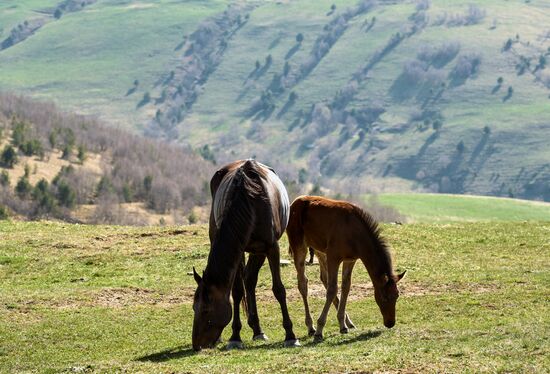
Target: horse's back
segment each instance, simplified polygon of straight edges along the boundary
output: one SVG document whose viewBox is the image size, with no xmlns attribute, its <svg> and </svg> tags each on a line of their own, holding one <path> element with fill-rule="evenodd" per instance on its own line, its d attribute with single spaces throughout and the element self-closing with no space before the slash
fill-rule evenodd
<svg viewBox="0 0 550 374">
<path fill-rule="evenodd" d="M 289 241 L 292 241 L 291 237 L 300 231 L 296 226 L 300 226 L 306 245 L 312 247 L 316 250 L 325 253 L 330 247 L 342 247 L 338 250 L 344 258 L 353 258 L 359 244 L 358 238 L 363 237 L 364 233 L 364 225 L 360 217 L 357 213 L 357 207 L 348 202 L 330 199 L 318 196 L 300 196 L 294 200 L 291 206 L 291 222 L 287 231 L 289 234 Z"/>
<path fill-rule="evenodd" d="M 289 215 L 290 205 L 287 193 L 283 183 L 273 170 L 267 166 L 253 160 L 239 160 L 225 166 L 216 172 L 211 180 L 211 191 L 213 200 L 210 219 L 210 224 L 211 232 L 220 226 L 224 216 L 225 211 L 231 202 L 231 189 L 233 185 L 233 181 L 239 169 L 248 177 L 254 180 L 261 185 L 261 194 L 260 198 L 255 199 L 255 204 L 257 219 L 264 226 L 271 226 L 275 240 L 279 239 L 287 226 Z"/>
</svg>

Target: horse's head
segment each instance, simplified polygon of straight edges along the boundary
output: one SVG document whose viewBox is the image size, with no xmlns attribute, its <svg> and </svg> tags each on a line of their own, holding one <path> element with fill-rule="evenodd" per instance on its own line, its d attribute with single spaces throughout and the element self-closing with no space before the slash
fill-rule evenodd
<svg viewBox="0 0 550 374">
<path fill-rule="evenodd" d="M 396 302 L 399 296 L 399 292 L 396 284 L 402 279 L 405 274 L 405 272 L 398 275 L 389 275 L 391 276 L 384 275 L 384 281 L 374 287 L 375 299 L 381 311 L 384 321 L 384 325 L 388 328 L 392 328 L 395 324 L 396 319 L 395 315 L 396 315 L 395 309 Z"/>
<path fill-rule="evenodd" d="M 229 323 L 232 317 L 232 311 L 229 296 L 224 294 L 219 288 L 208 284 L 196 272 L 193 268 L 195 280 L 198 286 L 195 293 L 193 306 L 194 316 L 192 336 L 192 345 L 194 350 L 197 351 L 203 348 L 210 348 L 214 346 L 218 340 L 223 330 Z"/>
</svg>

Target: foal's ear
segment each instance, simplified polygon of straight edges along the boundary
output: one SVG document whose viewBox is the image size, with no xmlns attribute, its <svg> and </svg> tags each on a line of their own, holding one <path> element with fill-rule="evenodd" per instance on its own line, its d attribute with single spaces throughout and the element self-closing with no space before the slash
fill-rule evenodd
<svg viewBox="0 0 550 374">
<path fill-rule="evenodd" d="M 195 280 L 198 286 L 202 281 L 202 279 L 196 271 L 194 266 L 193 268 L 193 275 Z"/>
<path fill-rule="evenodd" d="M 396 283 L 400 281 L 405 275 L 406 274 L 406 270 L 404 271 L 400 274 L 397 275 L 397 278 Z"/>
</svg>

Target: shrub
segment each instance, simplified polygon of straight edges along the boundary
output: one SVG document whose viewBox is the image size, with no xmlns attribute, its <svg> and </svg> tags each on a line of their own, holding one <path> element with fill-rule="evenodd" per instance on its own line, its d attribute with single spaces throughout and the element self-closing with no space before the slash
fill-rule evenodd
<svg viewBox="0 0 550 374">
<path fill-rule="evenodd" d="M 462 141 L 461 141 L 457 144 L 456 148 L 458 153 L 460 153 L 460 154 L 464 152 L 465 148 L 464 142 Z"/>
<path fill-rule="evenodd" d="M 24 176 L 22 176 L 18 181 L 17 185 L 16 183 L 15 191 L 19 198 L 22 199 L 26 198 L 28 196 L 32 189 L 32 187 L 28 179 L 28 177 Z"/>
<path fill-rule="evenodd" d="M 18 147 L 22 145 L 25 140 L 26 136 L 27 130 L 25 123 L 20 121 L 15 121 L 13 122 L 12 123 L 12 143 L 13 145 Z"/>
<path fill-rule="evenodd" d="M 17 153 L 16 152 L 14 148 L 10 145 L 6 145 L 0 156 L 0 162 L 4 167 L 13 168 L 13 167 L 18 161 Z"/>
<path fill-rule="evenodd" d="M 57 198 L 60 204 L 60 205 L 64 206 L 68 208 L 74 208 L 76 201 L 76 194 L 73 188 L 66 183 L 65 181 L 61 181 L 57 187 Z"/>
<path fill-rule="evenodd" d="M 10 184 L 10 179 L 9 175 L 6 170 L 2 170 L 2 171 L 0 174 L 0 186 L 4 187 L 8 187 Z"/>
<path fill-rule="evenodd" d="M 298 33 L 296 36 L 296 42 L 298 43 L 302 43 L 304 39 L 304 37 L 302 33 Z"/>
<path fill-rule="evenodd" d="M 31 139 L 33 140 L 24 141 L 24 143 L 19 146 L 19 147 L 23 153 L 27 156 L 31 156 L 36 155 L 41 157 L 42 159 L 44 156 L 44 150 L 41 142 L 37 139 Z"/>
<path fill-rule="evenodd" d="M 191 210 L 191 212 L 188 216 L 189 225 L 190 224 L 194 224 L 198 222 L 198 217 L 194 210 Z"/>
<path fill-rule="evenodd" d="M 83 145 L 79 145 L 78 147 L 78 151 L 77 156 L 81 164 L 86 160 L 87 156 L 86 147 Z"/>
<path fill-rule="evenodd" d="M 429 9 L 431 5 L 431 1 L 429 0 L 418 0 L 416 6 L 416 10 L 419 11 L 423 11 Z"/>
<path fill-rule="evenodd" d="M 478 70 L 481 63 L 481 55 L 473 53 L 472 54 L 464 55 L 460 56 L 458 60 L 456 65 L 450 75 L 455 79 L 459 79 L 464 80 L 475 74 Z"/>
</svg>

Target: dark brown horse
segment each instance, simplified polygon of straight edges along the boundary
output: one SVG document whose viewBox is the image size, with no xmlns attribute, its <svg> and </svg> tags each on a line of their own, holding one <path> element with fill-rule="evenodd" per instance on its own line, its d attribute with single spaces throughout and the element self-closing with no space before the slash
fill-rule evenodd
<svg viewBox="0 0 550 374">
<path fill-rule="evenodd" d="M 272 169 L 253 160 L 244 160 L 231 163 L 216 172 L 211 181 L 211 191 L 213 200 L 209 224 L 209 232 L 211 247 L 207 265 L 202 277 L 193 271 L 198 286 L 194 298 L 194 317 L 192 337 L 192 343 L 195 350 L 214 346 L 224 329 L 231 321 L 233 309 L 232 335 L 227 348 L 241 348 L 243 344 L 240 336 L 241 324 L 239 310 L 239 305 L 246 291 L 245 303 L 248 314 L 248 322 L 254 333 L 253 339 L 267 339 L 260 327 L 256 305 L 255 290 L 259 270 L 267 257 L 272 275 L 272 286 L 273 292 L 281 307 L 284 327 L 286 333 L 285 346 L 295 346 L 300 345 L 294 334 L 286 303 L 286 292 L 280 277 L 280 251 L 277 241 L 284 232 L 288 221 L 289 211 L 288 196 L 283 184 Z M 250 253 L 248 263 L 244 266 L 244 251 Z M 230 301 L 230 291 L 233 298 L 233 308 Z"/>
<path fill-rule="evenodd" d="M 347 299 L 351 284 L 351 274 L 356 260 L 360 259 L 366 268 L 373 283 L 375 299 L 380 309 L 386 327 L 391 328 L 395 323 L 395 305 L 399 295 L 397 283 L 405 274 L 396 275 L 393 270 L 391 255 L 387 245 L 380 235 L 378 225 L 372 217 L 360 208 L 350 203 L 316 196 L 300 196 L 292 204 L 290 210 L 290 219 L 287 229 L 291 255 L 293 255 L 298 278 L 298 287 L 303 299 L 309 336 L 314 335 L 315 340 L 323 340 L 323 331 L 331 302 L 335 305 L 341 333 L 346 333 L 348 329 L 354 327 L 345 311 Z M 305 263 L 308 247 L 313 248 L 319 260 L 322 280 L 327 290 L 325 304 L 317 322 L 317 331 L 313 326 L 307 298 L 307 278 L 305 274 Z M 337 298 L 338 287 L 337 282 L 339 265 L 343 262 L 343 269 L 341 299 Z"/>
</svg>

